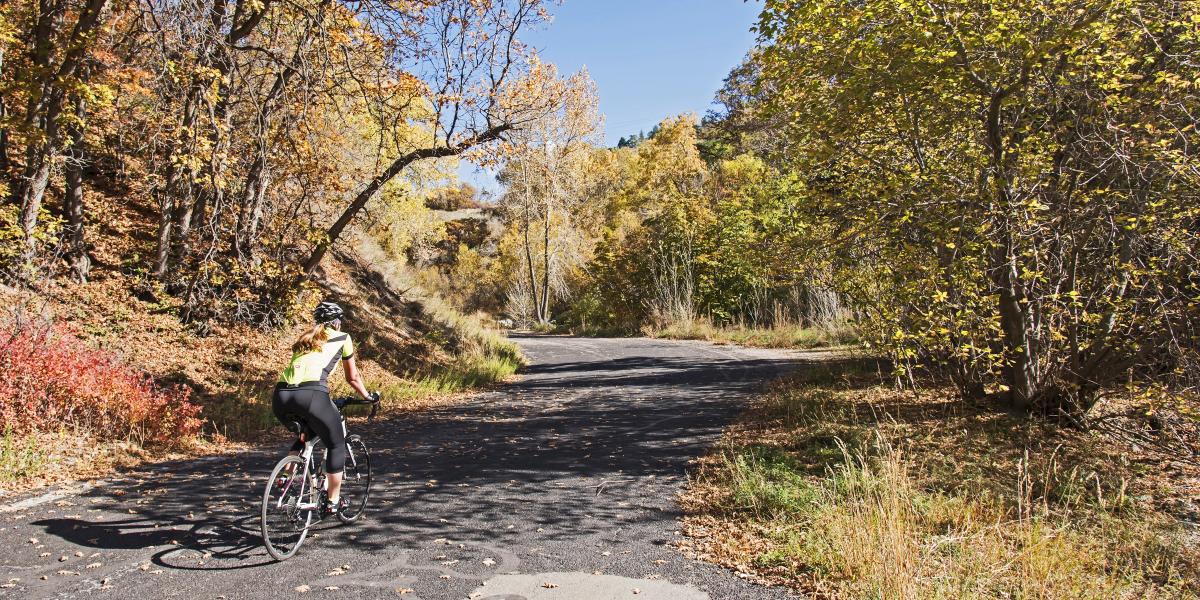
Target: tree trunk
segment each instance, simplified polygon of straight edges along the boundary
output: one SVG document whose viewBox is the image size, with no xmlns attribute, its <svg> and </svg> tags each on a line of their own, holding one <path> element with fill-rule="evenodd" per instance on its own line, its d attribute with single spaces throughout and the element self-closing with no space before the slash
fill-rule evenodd
<svg viewBox="0 0 1200 600">
<path fill-rule="evenodd" d="M 84 57 L 107 0 L 91 0 L 83 7 L 69 36 L 62 45 L 67 49 L 58 68 L 53 68 L 50 64 L 53 37 L 63 16 L 63 5 L 42 0 L 38 4 L 38 15 L 33 32 L 34 46 L 33 63 L 45 71 L 39 87 L 30 97 L 23 122 L 27 129 L 41 129 L 41 134 L 27 144 L 25 169 L 17 194 L 21 207 L 21 224 L 24 236 L 23 263 L 30 266 L 37 248 L 37 225 L 53 161 L 57 155 L 59 140 L 59 119 L 65 99 L 62 84 L 74 76 Z"/>
<path fill-rule="evenodd" d="M 532 258 L 533 251 L 530 238 L 530 230 L 532 226 L 532 218 L 528 188 L 528 183 L 526 187 L 527 192 L 524 210 L 523 234 L 527 273 L 529 280 L 529 285 L 530 303 L 534 310 L 533 318 L 540 322 L 540 309 L 538 305 L 537 279 Z"/>
<path fill-rule="evenodd" d="M 10 165 L 9 152 L 9 133 L 6 127 L 0 126 L 0 174 L 7 174 Z M 6 99 L 0 96 L 0 123 L 7 122 L 8 113 Z M 0 77 L 3 73 L 5 53 L 3 47 L 0 47 Z"/>
<path fill-rule="evenodd" d="M 85 207 L 84 202 L 83 175 L 86 158 L 83 130 L 86 107 L 83 96 L 77 96 L 74 103 L 75 113 L 78 121 L 70 127 L 68 134 L 71 141 L 68 151 L 65 173 L 66 194 L 64 200 L 64 209 L 67 219 L 67 225 L 65 233 L 66 258 L 76 278 L 82 282 L 86 282 L 90 266 L 86 244 L 84 218 Z"/>
<path fill-rule="evenodd" d="M 543 324 L 549 324 L 549 288 L 551 265 L 551 259 L 550 246 L 551 212 L 549 204 L 549 199 L 543 217 L 543 266 L 539 321 Z"/>
<path fill-rule="evenodd" d="M 256 240 L 263 210 L 263 203 L 267 181 L 265 173 L 266 158 L 264 154 L 265 148 L 265 143 L 260 145 L 256 153 L 254 161 L 248 171 L 243 189 L 242 197 L 239 203 L 238 220 L 236 228 L 235 247 L 239 258 L 245 262 L 253 259 L 257 245 Z"/>
<path fill-rule="evenodd" d="M 51 167 L 51 151 L 48 144 L 31 143 L 26 154 L 26 165 L 23 175 L 23 182 L 20 188 L 21 222 L 24 239 L 22 262 L 27 265 L 31 264 L 37 249 L 37 224 L 45 192 L 48 185 Z"/>
<path fill-rule="evenodd" d="M 1004 349 L 1009 362 L 1003 367 L 1003 377 L 1009 389 L 1009 397 L 1018 408 L 1029 409 L 1037 400 L 1040 393 L 1029 332 L 1029 320 L 1020 281 L 1011 216 L 1015 209 L 1010 191 L 1010 175 L 1003 140 L 1002 109 L 1010 90 L 1000 90 L 992 93 L 985 118 L 986 140 L 989 152 L 992 187 L 993 212 L 998 214 L 998 228 L 999 241 L 991 254 L 990 269 L 992 281 L 997 292 L 1000 323 L 1004 336 Z"/>
</svg>

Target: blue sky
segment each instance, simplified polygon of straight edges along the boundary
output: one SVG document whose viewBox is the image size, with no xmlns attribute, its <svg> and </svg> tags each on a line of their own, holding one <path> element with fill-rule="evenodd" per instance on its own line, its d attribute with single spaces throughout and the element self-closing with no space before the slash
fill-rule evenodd
<svg viewBox="0 0 1200 600">
<path fill-rule="evenodd" d="M 750 30 L 762 5 L 756 0 L 567 0 L 560 6 L 552 6 L 554 20 L 550 25 L 526 34 L 524 40 L 539 49 L 542 59 L 556 64 L 564 76 L 586 66 L 599 89 L 601 111 L 605 116 L 606 143 L 613 146 L 621 136 L 648 130 L 667 116 L 688 112 L 704 115 L 728 71 L 738 64 L 755 39 Z M 464 164 L 459 176 L 482 188 L 495 189 L 496 185 L 487 174 L 474 173 L 474 168 Z"/>
</svg>

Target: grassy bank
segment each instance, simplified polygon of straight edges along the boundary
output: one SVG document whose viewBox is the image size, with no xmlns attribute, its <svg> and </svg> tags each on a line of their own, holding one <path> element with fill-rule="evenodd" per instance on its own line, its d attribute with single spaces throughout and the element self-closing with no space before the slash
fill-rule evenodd
<svg viewBox="0 0 1200 600">
<path fill-rule="evenodd" d="M 1200 590 L 1194 536 L 1174 510 L 1194 492 L 1195 474 L 1172 461 L 1098 435 L 1031 422 L 1024 418 L 962 403 L 938 392 L 897 392 L 872 384 L 866 370 L 848 377 L 846 366 L 834 366 L 776 386 L 728 435 L 719 450 L 705 460 L 686 493 L 688 552 L 737 569 L 763 582 L 786 585 L 827 598 L 1195 598 Z"/>
<path fill-rule="evenodd" d="M 703 340 L 719 343 L 727 343 L 751 347 L 808 349 L 833 347 L 855 344 L 859 341 L 852 329 L 846 326 L 829 328 L 805 327 L 794 324 L 785 324 L 773 327 L 759 327 L 739 325 L 716 325 L 705 319 L 691 322 L 677 323 L 659 327 L 647 327 L 642 332 L 648 337 L 668 339 Z"/>
</svg>

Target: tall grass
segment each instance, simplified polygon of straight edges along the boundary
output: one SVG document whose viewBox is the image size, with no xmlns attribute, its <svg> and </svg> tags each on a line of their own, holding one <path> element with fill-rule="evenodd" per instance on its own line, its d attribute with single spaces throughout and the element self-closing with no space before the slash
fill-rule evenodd
<svg viewBox="0 0 1200 600">
<path fill-rule="evenodd" d="M 662 326 L 643 328 L 643 334 L 653 338 L 702 340 L 756 347 L 809 349 L 854 344 L 858 342 L 857 334 L 847 325 L 832 327 L 807 327 L 797 324 L 786 323 L 770 327 L 743 325 L 716 325 L 705 318 L 689 321 L 677 322 Z"/>
<path fill-rule="evenodd" d="M 1193 597 L 1188 576 L 1177 567 L 1182 549 L 1133 515 L 1101 511 L 1092 519 L 1084 519 L 1046 504 L 1031 503 L 1016 512 L 999 500 L 923 488 L 912 475 L 912 465 L 899 450 L 889 447 L 875 457 L 843 446 L 842 460 L 818 480 L 808 479 L 785 456 L 753 447 L 726 457 L 730 506 L 749 513 L 775 531 L 773 549 L 757 557 L 760 566 L 794 568 L 814 575 L 820 587 L 856 598 L 1048 598 Z"/>
<path fill-rule="evenodd" d="M 748 524 L 765 539 L 749 563 L 835 598 L 1044 598 L 1048 599 L 1195 598 L 1200 590 L 1195 549 L 1188 549 L 1178 523 L 1129 499 L 1125 482 L 1106 481 L 1117 476 L 1055 458 L 1038 461 L 1025 456 L 992 474 L 990 481 L 978 481 L 968 462 L 989 460 L 966 449 L 945 448 L 961 469 L 945 477 L 935 474 L 945 466 L 929 449 L 907 443 L 902 429 L 857 421 L 845 407 L 852 393 L 815 387 L 776 390 L 759 415 L 772 425 L 727 445 L 692 484 L 708 512 Z"/>
</svg>

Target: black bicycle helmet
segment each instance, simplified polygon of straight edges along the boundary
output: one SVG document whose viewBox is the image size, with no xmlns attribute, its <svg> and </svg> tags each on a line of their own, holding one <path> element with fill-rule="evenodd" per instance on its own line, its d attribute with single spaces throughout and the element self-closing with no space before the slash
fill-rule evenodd
<svg viewBox="0 0 1200 600">
<path fill-rule="evenodd" d="M 331 302 L 321 302 L 315 309 L 313 315 L 315 322 L 320 323 L 330 323 L 341 319 L 344 313 L 342 309 L 338 304 Z"/>
</svg>

